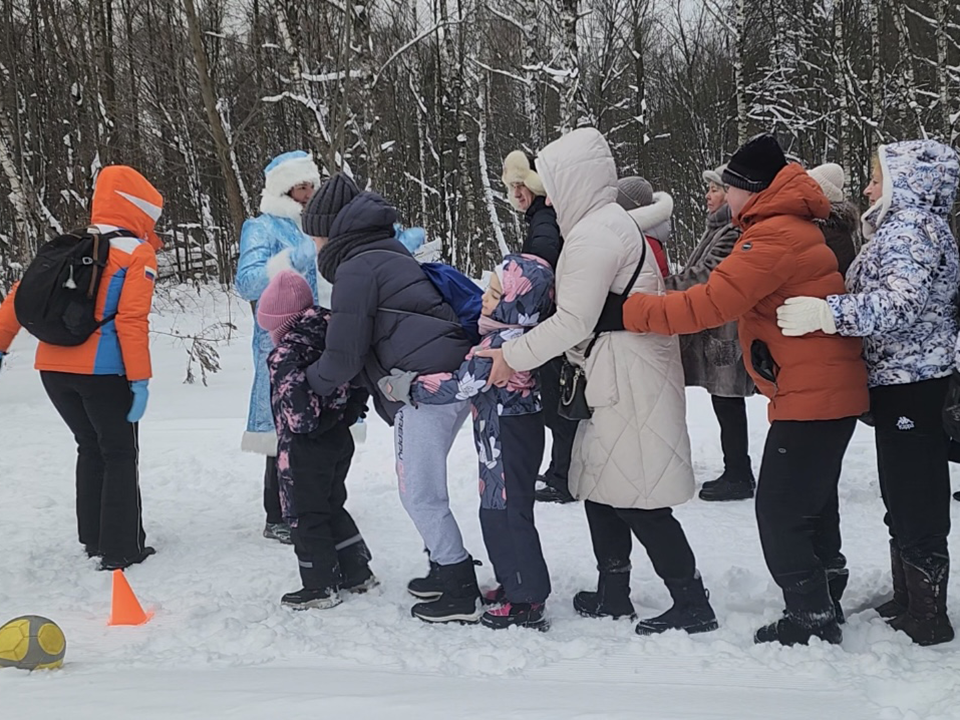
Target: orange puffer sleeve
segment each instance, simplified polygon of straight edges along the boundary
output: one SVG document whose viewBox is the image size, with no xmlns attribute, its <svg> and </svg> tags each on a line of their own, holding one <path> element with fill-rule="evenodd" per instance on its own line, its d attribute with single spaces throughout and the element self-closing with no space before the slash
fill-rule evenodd
<svg viewBox="0 0 960 720">
<path fill-rule="evenodd" d="M 0 304 L 0 352 L 7 352 L 10 346 L 21 328 L 21 326 L 16 317 L 14 306 L 14 300 L 17 288 L 20 283 L 16 283 L 6 297 L 2 304 Z"/>
<path fill-rule="evenodd" d="M 720 326 L 737 319 L 750 310 L 761 300 L 771 294 L 787 280 L 792 272 L 793 254 L 777 236 L 767 233 L 752 233 L 747 231 L 729 256 L 716 267 L 710 275 L 707 283 L 695 286 L 683 292 L 675 292 L 662 296 L 638 294 L 631 296 L 624 305 L 623 318 L 625 328 L 634 332 L 653 332 L 666 335 L 689 334 Z"/>
<path fill-rule="evenodd" d="M 116 320 L 116 329 L 127 377 L 131 381 L 150 379 L 152 374 L 149 346 L 149 316 L 157 275 L 157 263 L 155 250 L 147 243 L 141 243 L 131 254 L 118 305 Z"/>
</svg>

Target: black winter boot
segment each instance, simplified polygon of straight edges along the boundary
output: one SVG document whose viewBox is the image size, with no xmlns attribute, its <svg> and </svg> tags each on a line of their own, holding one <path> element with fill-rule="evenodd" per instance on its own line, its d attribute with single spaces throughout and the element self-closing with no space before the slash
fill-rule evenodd
<svg viewBox="0 0 960 720">
<path fill-rule="evenodd" d="M 817 637 L 831 644 L 839 644 L 842 639 L 842 631 L 837 621 L 836 608 L 829 591 L 827 572 L 823 571 L 799 582 L 783 591 L 786 607 L 782 618 L 776 622 L 760 628 L 755 634 L 755 644 L 777 642 L 786 646 L 801 644 L 806 645 L 812 637 Z"/>
<path fill-rule="evenodd" d="M 666 612 L 657 617 L 640 621 L 635 629 L 637 635 L 650 635 L 657 634 L 673 629 L 683 630 L 690 634 L 708 632 L 718 629 L 718 622 L 709 601 L 709 594 L 704 588 L 700 574 L 689 580 L 664 580 L 675 604 Z"/>
<path fill-rule="evenodd" d="M 704 483 L 699 494 L 700 499 L 707 501 L 733 501 L 753 498 L 756 482 L 752 470 L 735 473 L 727 470 L 716 481 L 708 481 Z"/>
<path fill-rule="evenodd" d="M 562 504 L 568 504 L 576 502 L 575 498 L 567 490 L 558 489 L 548 485 L 544 488 L 540 489 L 535 492 L 535 502 Z"/>
<path fill-rule="evenodd" d="M 145 546 L 141 552 L 133 557 L 125 558 L 111 558 L 104 556 L 101 559 L 98 569 L 102 571 L 112 571 L 118 569 L 124 570 L 132 565 L 141 563 L 147 558 L 155 554 L 156 550 L 150 546 Z"/>
<path fill-rule="evenodd" d="M 849 571 L 845 566 L 846 560 L 841 556 L 836 563 L 826 568 L 828 591 L 834 606 L 837 624 L 845 624 L 845 616 L 841 604 L 841 600 L 849 579 Z"/>
<path fill-rule="evenodd" d="M 876 611 L 881 617 L 889 619 L 896 618 L 907 611 L 909 601 L 904 566 L 900 550 L 895 540 L 891 539 L 890 544 L 891 569 L 893 588 L 893 598 L 877 607 Z"/>
<path fill-rule="evenodd" d="M 408 583 L 407 589 L 410 594 L 419 599 L 426 601 L 436 600 L 443 594 L 443 588 L 439 570 L 441 566 L 431 560 L 429 563 L 429 570 L 427 576 L 422 578 L 415 578 Z"/>
<path fill-rule="evenodd" d="M 379 585 L 379 582 L 368 565 L 373 556 L 365 542 L 362 538 L 337 549 L 337 554 L 341 575 L 340 590 L 356 594 L 362 594 Z"/>
<path fill-rule="evenodd" d="M 481 596 L 475 573 L 475 562 L 471 557 L 463 561 L 452 565 L 438 566 L 438 572 L 442 587 L 442 593 L 440 597 L 430 602 L 418 603 L 412 607 L 411 614 L 422 621 L 436 623 L 458 622 L 463 623 L 476 623 L 482 614 L 478 607 L 481 603 Z"/>
<path fill-rule="evenodd" d="M 907 611 L 890 621 L 890 626 L 906 633 L 917 645 L 928 646 L 949 642 L 954 639 L 955 633 L 946 612 L 947 584 L 949 573 L 949 559 L 945 556 L 932 556 L 917 564 L 907 561 L 903 563 L 909 600 Z"/>
<path fill-rule="evenodd" d="M 812 627 L 802 626 L 786 615 L 776 622 L 760 628 L 755 634 L 754 641 L 759 644 L 776 642 L 784 646 L 807 645 L 811 638 L 817 637 L 826 642 L 833 644 L 839 644 L 842 639 L 842 632 L 837 622 L 832 620 L 823 625 Z"/>
<path fill-rule="evenodd" d="M 609 617 L 616 619 L 627 617 L 632 620 L 636 619 L 636 614 L 630 598 L 630 579 L 631 567 L 628 563 L 627 567 L 609 569 L 600 571 L 596 592 L 582 591 L 577 593 L 573 599 L 573 606 L 577 613 L 584 617 L 597 618 Z"/>
<path fill-rule="evenodd" d="M 320 590 L 303 588 L 301 590 L 283 595 L 281 599 L 281 605 L 295 610 L 318 609 L 329 609 L 339 605 L 342 601 L 337 590 L 333 587 Z"/>
</svg>

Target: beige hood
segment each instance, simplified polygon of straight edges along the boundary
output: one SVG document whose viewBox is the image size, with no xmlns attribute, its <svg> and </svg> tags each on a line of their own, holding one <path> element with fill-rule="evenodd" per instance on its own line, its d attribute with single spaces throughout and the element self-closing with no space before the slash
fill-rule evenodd
<svg viewBox="0 0 960 720">
<path fill-rule="evenodd" d="M 558 223 L 562 235 L 566 236 L 578 222 L 590 213 L 606 205 L 617 202 L 617 171 L 615 162 L 608 144 L 602 134 L 594 128 L 580 128 L 547 145 L 538 155 L 537 168 L 548 196 L 557 213 Z"/>
</svg>

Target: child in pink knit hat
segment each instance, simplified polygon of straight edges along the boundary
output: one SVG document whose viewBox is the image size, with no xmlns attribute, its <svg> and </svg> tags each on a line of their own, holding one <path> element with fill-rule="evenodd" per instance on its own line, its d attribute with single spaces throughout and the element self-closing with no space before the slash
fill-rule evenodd
<svg viewBox="0 0 960 720">
<path fill-rule="evenodd" d="M 356 525 L 344 506 L 346 498 L 345 482 L 355 448 L 350 426 L 366 413 L 367 390 L 344 385 L 331 396 L 321 398 L 312 392 L 304 374 L 307 367 L 318 359 L 324 350 L 329 311 L 313 305 L 313 296 L 306 279 L 291 269 L 282 269 L 273 276 L 257 305 L 257 322 L 270 334 L 275 346 L 267 358 L 271 388 L 271 403 L 278 436 L 277 469 L 284 520 L 290 523 L 303 589 L 283 596 L 280 604 L 296 609 L 331 608 L 341 603 L 340 591 L 360 593 L 378 584 L 368 564 L 372 556 Z"/>
</svg>

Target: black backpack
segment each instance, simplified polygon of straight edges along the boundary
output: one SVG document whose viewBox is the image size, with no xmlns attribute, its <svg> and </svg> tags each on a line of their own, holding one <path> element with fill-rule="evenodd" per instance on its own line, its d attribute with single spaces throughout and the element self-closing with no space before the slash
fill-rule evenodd
<svg viewBox="0 0 960 720">
<path fill-rule="evenodd" d="M 42 342 L 59 346 L 76 346 L 84 343 L 98 328 L 114 319 L 115 314 L 97 320 L 95 316 L 99 287 L 107 261 L 111 238 L 134 235 L 124 230 L 102 233 L 94 226 L 73 231 L 58 237 L 43 245 L 21 279 L 14 298 L 14 308 L 17 319 L 21 326 Z"/>
</svg>

